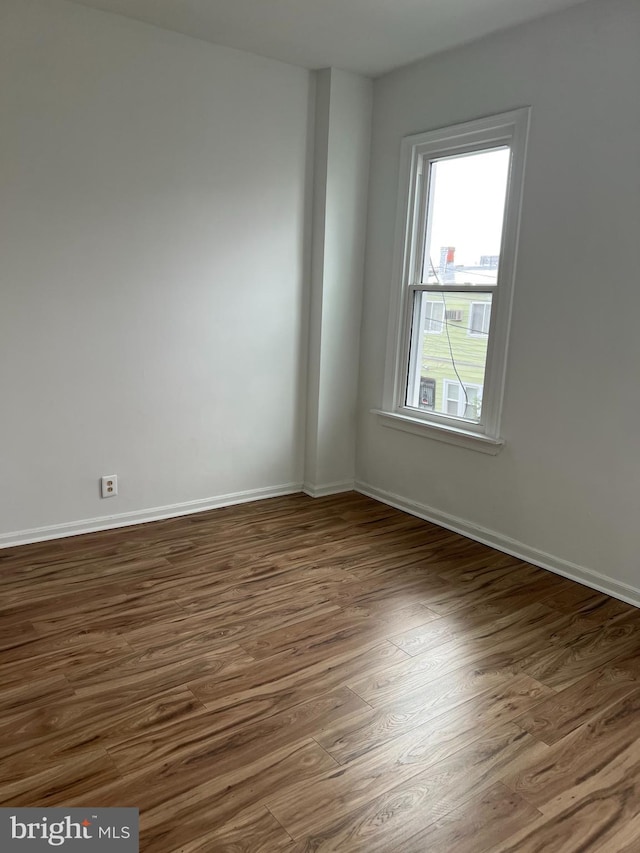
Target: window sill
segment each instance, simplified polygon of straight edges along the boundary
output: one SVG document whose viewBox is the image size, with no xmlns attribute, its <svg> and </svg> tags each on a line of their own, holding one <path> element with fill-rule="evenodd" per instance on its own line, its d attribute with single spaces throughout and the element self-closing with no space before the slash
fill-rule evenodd
<svg viewBox="0 0 640 853">
<path fill-rule="evenodd" d="M 439 425 L 401 414 L 374 409 L 371 414 L 376 414 L 381 425 L 406 432 L 492 455 L 497 455 L 504 444 L 504 440 L 500 438 L 492 438 L 469 430 Z"/>
</svg>

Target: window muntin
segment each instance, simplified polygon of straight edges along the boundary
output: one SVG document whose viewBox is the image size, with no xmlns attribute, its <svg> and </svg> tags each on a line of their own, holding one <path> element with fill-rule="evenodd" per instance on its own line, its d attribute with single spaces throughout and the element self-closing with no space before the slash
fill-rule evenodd
<svg viewBox="0 0 640 853">
<path fill-rule="evenodd" d="M 511 308 L 529 109 L 523 109 L 405 138 L 402 144 L 401 180 L 396 262 L 396 281 L 390 315 L 388 354 L 382 414 L 394 415 L 383 424 L 415 430 L 423 423 L 426 434 L 445 441 L 448 429 L 454 444 L 463 432 L 471 440 L 475 434 L 480 442 L 464 445 L 487 450 L 488 442 L 500 446 L 499 428 L 506 367 L 506 355 Z M 476 386 L 481 389 L 481 406 L 447 408 L 444 394 L 445 380 L 462 388 Z M 449 211 L 464 204 L 481 221 L 474 235 L 465 234 Z M 443 301 L 442 334 L 426 332 L 426 310 L 426 301 L 433 302 Z M 434 409 L 421 407 L 420 381 L 427 376 L 437 379 Z M 441 358 L 434 345 L 439 341 L 454 349 L 449 355 L 448 375 L 435 369 L 434 358 Z M 460 164 L 478 178 L 473 187 L 466 178 L 455 181 L 445 173 L 456 171 Z M 437 210 L 437 201 L 448 188 L 451 195 L 450 209 Z M 461 361 L 472 361 L 464 370 L 460 372 Z M 483 307 L 472 309 L 470 302 L 483 303 Z M 494 211 L 485 218 L 483 210 Z M 469 349 L 462 349 L 462 337 Z M 488 203 L 487 192 L 494 194 Z"/>
</svg>

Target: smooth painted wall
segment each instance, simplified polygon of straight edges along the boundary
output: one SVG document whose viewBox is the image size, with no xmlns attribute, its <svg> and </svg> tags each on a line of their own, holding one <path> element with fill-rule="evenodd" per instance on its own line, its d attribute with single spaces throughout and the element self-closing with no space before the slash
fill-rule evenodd
<svg viewBox="0 0 640 853">
<path fill-rule="evenodd" d="M 589 3 L 399 70 L 376 80 L 361 355 L 357 470 L 359 482 L 427 508 L 473 531 L 480 528 L 535 551 L 560 568 L 573 564 L 639 589 L 637 527 L 640 514 L 640 455 L 638 451 L 640 336 L 637 329 L 640 310 L 638 239 L 640 232 L 640 49 L 640 4 L 635 0 L 609 0 Z M 507 444 L 495 457 L 383 427 L 369 410 L 381 406 L 395 227 L 400 143 L 403 136 L 531 104 L 532 114 L 502 432 Z"/>
<path fill-rule="evenodd" d="M 305 488 L 310 494 L 352 488 L 355 476 L 355 441 L 360 332 L 373 87 L 371 79 L 337 69 L 324 69 L 317 73 L 314 159 L 315 164 L 313 218 L 309 369 Z"/>
<path fill-rule="evenodd" d="M 308 71 L 214 45 L 59 0 L 0 0 L 0 238 L 0 534 L 250 491 L 300 486 L 303 476 L 306 349 L 306 218 L 311 98 Z M 98 477 L 118 473 L 120 496 L 101 501 Z"/>
</svg>

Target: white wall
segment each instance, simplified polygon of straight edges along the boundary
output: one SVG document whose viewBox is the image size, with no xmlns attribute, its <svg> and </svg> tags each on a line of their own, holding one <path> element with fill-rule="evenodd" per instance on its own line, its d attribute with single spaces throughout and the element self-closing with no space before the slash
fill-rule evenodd
<svg viewBox="0 0 640 853">
<path fill-rule="evenodd" d="M 314 161 L 315 165 L 313 217 L 308 409 L 305 466 L 305 490 L 312 495 L 352 488 L 355 476 L 356 409 L 365 235 L 373 88 L 371 79 L 336 69 L 325 69 L 317 73 Z"/>
<path fill-rule="evenodd" d="M 444 54 L 383 77 L 376 82 L 360 377 L 358 477 L 374 493 L 550 565 L 608 588 L 640 601 L 637 530 L 640 513 L 640 455 L 638 451 L 640 336 L 640 296 L 638 250 L 640 227 L 640 108 L 640 4 L 635 0 L 609 0 L 589 3 Z M 533 106 L 503 425 L 506 447 L 494 457 L 386 428 L 369 411 L 381 404 L 395 224 L 400 141 L 402 136 L 526 105 Z"/>
<path fill-rule="evenodd" d="M 27 529 L 219 497 L 238 492 L 300 487 L 303 475 L 306 264 L 305 237 L 310 95 L 309 72 L 57 0 L 0 0 L 0 314 L 0 531 L 6 543 Z M 120 496 L 105 502 L 98 497 L 98 477 L 106 472 L 120 475 Z"/>
</svg>

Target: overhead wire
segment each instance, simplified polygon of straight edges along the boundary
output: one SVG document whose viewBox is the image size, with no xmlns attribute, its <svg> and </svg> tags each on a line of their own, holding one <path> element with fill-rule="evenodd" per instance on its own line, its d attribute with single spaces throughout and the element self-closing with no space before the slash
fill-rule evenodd
<svg viewBox="0 0 640 853">
<path fill-rule="evenodd" d="M 427 323 L 437 324 L 442 327 L 447 326 L 451 326 L 454 328 L 459 329 L 458 321 L 439 320 L 434 318 L 427 318 Z M 488 336 L 489 333 L 480 329 L 468 328 L 467 331 L 473 335 L 482 336 Z M 440 331 L 430 332 L 433 334 L 440 334 Z"/>
</svg>

